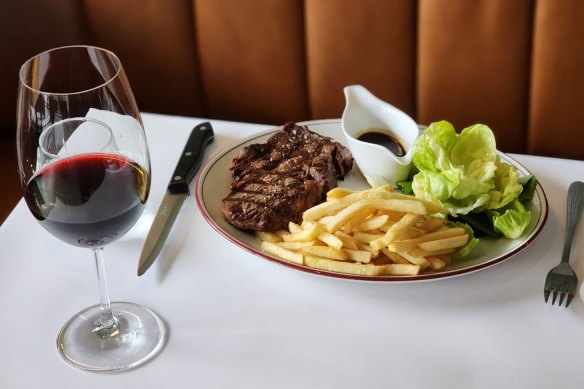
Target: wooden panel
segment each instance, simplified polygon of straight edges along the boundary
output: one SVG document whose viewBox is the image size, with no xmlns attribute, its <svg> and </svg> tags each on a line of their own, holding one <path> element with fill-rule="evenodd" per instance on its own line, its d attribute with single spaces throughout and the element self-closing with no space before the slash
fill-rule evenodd
<svg viewBox="0 0 584 389">
<path fill-rule="evenodd" d="M 195 0 L 195 24 L 206 105 L 211 116 L 237 120 L 280 123 L 307 119 L 306 86 L 302 1 L 296 0 Z"/>
<path fill-rule="evenodd" d="M 311 113 L 313 118 L 337 118 L 341 116 L 344 106 L 343 87 L 352 84 L 362 84 L 380 98 L 415 116 L 415 98 L 416 2 L 408 0 L 387 1 L 383 0 L 307 0 L 306 5 L 306 20 L 309 90 Z"/>
<path fill-rule="evenodd" d="M 530 49 L 530 42 L 532 9 L 531 0 L 447 0 L 420 0 L 419 44 L 418 108 L 420 122 L 425 123 L 444 119 L 453 123 L 458 130 L 476 123 L 483 123 L 490 126 L 497 136 L 498 148 L 508 152 L 524 152 L 526 148 L 526 135 Z"/>
<path fill-rule="evenodd" d="M 159 0 L 133 0 L 119 1 L 85 0 L 86 9 L 90 31 L 96 45 L 112 50 L 119 55 L 133 89 L 140 110 L 173 114 L 194 115 L 203 115 L 204 111 L 200 91 L 200 85 L 192 23 L 192 4 L 190 0 L 163 1 Z"/>
<path fill-rule="evenodd" d="M 535 17 L 531 107 L 529 122 L 530 137 L 529 148 L 530 153 L 584 160 L 584 148 L 582 124 L 584 120 L 584 22 L 584 2 L 577 0 L 538 0 Z"/>
</svg>

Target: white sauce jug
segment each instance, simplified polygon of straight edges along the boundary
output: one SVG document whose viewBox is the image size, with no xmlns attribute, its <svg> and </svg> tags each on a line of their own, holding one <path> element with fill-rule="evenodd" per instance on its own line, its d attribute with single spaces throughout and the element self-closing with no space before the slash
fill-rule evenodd
<svg viewBox="0 0 584 389">
<path fill-rule="evenodd" d="M 414 120 L 404 112 L 378 98 L 361 85 L 352 85 L 344 88 L 346 104 L 342 117 L 342 130 L 348 147 L 353 155 L 356 163 L 370 185 L 376 187 L 386 184 L 395 186 L 397 182 L 403 181 L 407 178 L 411 168 L 412 156 L 412 147 L 416 138 L 420 135 L 420 129 Z M 369 129 L 381 129 L 397 140 L 406 151 L 405 155 L 399 157 L 392 153 L 388 148 L 372 143 L 362 141 L 357 139 Z"/>
</svg>

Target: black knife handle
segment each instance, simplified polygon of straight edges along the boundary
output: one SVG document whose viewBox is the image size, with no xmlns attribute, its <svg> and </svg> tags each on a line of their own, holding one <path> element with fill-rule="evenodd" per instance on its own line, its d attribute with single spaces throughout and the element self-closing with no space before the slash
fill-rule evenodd
<svg viewBox="0 0 584 389">
<path fill-rule="evenodd" d="M 201 164 L 206 146 L 213 141 L 214 135 L 212 127 L 209 121 L 198 125 L 193 129 L 187 141 L 184 149 L 179 160 L 167 189 L 171 193 L 184 193 L 189 194 L 189 184 Z"/>
</svg>

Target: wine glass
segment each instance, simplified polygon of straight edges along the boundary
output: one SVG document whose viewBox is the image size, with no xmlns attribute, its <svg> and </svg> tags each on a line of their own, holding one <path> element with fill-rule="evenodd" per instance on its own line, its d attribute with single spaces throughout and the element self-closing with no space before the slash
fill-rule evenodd
<svg viewBox="0 0 584 389">
<path fill-rule="evenodd" d="M 57 338 L 58 351 L 65 360 L 79 368 L 95 371 L 116 371 L 135 367 L 154 357 L 163 348 L 167 335 L 166 326 L 161 318 L 151 310 L 136 304 L 123 302 L 110 303 L 103 257 L 103 247 L 122 237 L 135 223 L 143 211 L 150 190 L 150 161 L 146 137 L 136 103 L 119 58 L 111 51 L 89 46 L 67 46 L 46 51 L 28 60 L 21 68 L 17 109 L 17 146 L 19 171 L 25 199 L 32 214 L 46 230 L 66 243 L 91 250 L 95 258 L 99 290 L 99 304 L 81 311 L 65 324 Z"/>
</svg>

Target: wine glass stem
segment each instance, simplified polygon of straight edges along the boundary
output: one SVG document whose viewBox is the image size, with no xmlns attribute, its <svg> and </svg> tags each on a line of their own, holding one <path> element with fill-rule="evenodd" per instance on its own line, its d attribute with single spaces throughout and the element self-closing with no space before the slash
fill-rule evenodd
<svg viewBox="0 0 584 389">
<path fill-rule="evenodd" d="M 103 248 L 93 248 L 92 250 L 94 254 L 97 272 L 99 291 L 100 318 L 98 323 L 96 323 L 97 326 L 94 330 L 99 336 L 104 337 L 115 335 L 118 329 L 118 322 L 112 312 L 110 301 L 103 254 Z"/>
</svg>

